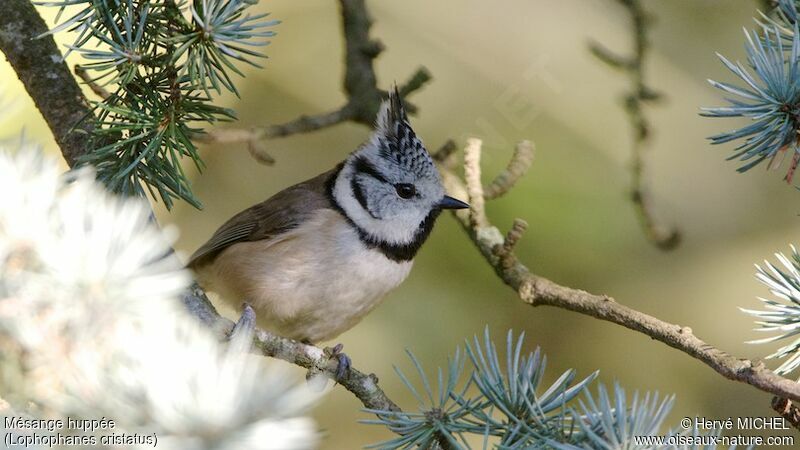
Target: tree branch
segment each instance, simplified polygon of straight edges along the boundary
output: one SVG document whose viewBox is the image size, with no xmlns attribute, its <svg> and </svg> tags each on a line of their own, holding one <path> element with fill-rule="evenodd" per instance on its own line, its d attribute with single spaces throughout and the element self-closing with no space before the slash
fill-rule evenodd
<svg viewBox="0 0 800 450">
<path fill-rule="evenodd" d="M 91 89 L 93 93 L 101 99 L 104 100 L 111 96 L 111 93 L 104 87 L 97 83 L 83 66 L 75 65 L 74 70 L 75 75 L 79 78 Z"/>
<path fill-rule="evenodd" d="M 83 95 L 65 63 L 52 37 L 48 35 L 35 39 L 49 30 L 31 3 L 26 0 L 1 0 L 0 5 L 0 49 L 4 52 L 49 125 L 67 163 L 71 166 L 88 150 L 83 144 L 87 137 L 78 131 L 87 133 L 92 131 L 88 128 L 73 130 L 73 126 L 84 123 L 82 119 L 91 112 Z M 336 367 L 323 349 L 274 335 L 261 330 L 255 330 L 255 346 L 261 354 L 281 359 L 307 369 L 311 372 L 333 377 Z M 345 376 L 337 381 L 359 399 L 366 408 L 396 411 L 400 410 L 377 385 L 378 379 L 374 374 L 366 374 L 351 368 Z M 220 332 L 229 332 L 234 324 L 219 315 L 201 288 L 195 283 L 184 295 L 183 302 L 191 314 L 206 325 Z"/>
<path fill-rule="evenodd" d="M 793 404 L 792 401 L 787 399 L 776 396 L 772 399 L 771 405 L 774 411 L 775 411 L 796 429 L 800 430 L 800 408 Z"/>
<path fill-rule="evenodd" d="M 470 139 L 465 147 L 464 168 L 466 183 L 459 178 L 452 167 L 440 166 L 447 191 L 452 195 L 468 195 L 471 205 L 478 205 L 466 211 L 455 211 L 455 216 L 473 242 L 504 283 L 516 291 L 520 299 L 531 306 L 549 305 L 573 311 L 599 319 L 611 322 L 641 333 L 681 351 L 701 361 L 726 378 L 749 384 L 761 390 L 788 399 L 800 401 L 800 384 L 777 375 L 759 362 L 755 364 L 749 360 L 730 355 L 714 347 L 695 336 L 690 328 L 666 322 L 618 303 L 612 298 L 562 286 L 531 272 L 513 253 L 513 249 L 525 228 L 524 222 L 517 221 L 507 238 L 489 222 L 483 207 L 483 189 L 480 179 L 480 163 L 481 141 L 477 139 Z M 440 151 L 437 155 L 448 154 Z"/>
<path fill-rule="evenodd" d="M 263 355 L 280 359 L 309 370 L 309 374 L 321 374 L 335 380 L 359 399 L 366 408 L 379 410 L 400 411 L 400 408 L 378 387 L 378 378 L 373 374 L 365 374 L 351 367 L 342 378 L 335 379 L 337 363 L 326 351 L 315 346 L 284 338 L 262 330 L 256 329 L 254 339 L 254 350 Z M 184 295 L 182 300 L 189 312 L 203 323 L 221 335 L 228 335 L 234 326 L 233 322 L 220 316 L 203 291 L 196 283 Z"/>
<path fill-rule="evenodd" d="M 86 152 L 87 137 L 93 128 L 90 120 L 84 120 L 93 113 L 76 81 L 63 61 L 62 55 L 51 35 L 44 35 L 50 30 L 29 0 L 1 0 L 0 5 L 0 48 L 12 66 L 50 128 L 68 165 L 72 168 L 77 162 L 78 158 Z"/>
<path fill-rule="evenodd" d="M 629 57 L 620 56 L 597 43 L 590 43 L 590 51 L 599 59 L 611 67 L 625 71 L 631 79 L 631 91 L 624 97 L 624 105 L 633 133 L 631 165 L 631 180 L 630 195 L 639 220 L 648 239 L 662 250 L 671 250 L 679 245 L 681 238 L 680 232 L 676 228 L 665 226 L 657 220 L 651 198 L 645 187 L 643 172 L 645 171 L 644 155 L 650 136 L 650 125 L 643 111 L 643 104 L 661 99 L 661 95 L 646 85 L 644 79 L 644 64 L 649 48 L 647 36 L 647 26 L 651 20 L 650 16 L 646 13 L 638 0 L 618 0 L 627 10 L 631 19 L 631 30 L 634 37 L 634 55 Z"/>
<path fill-rule="evenodd" d="M 215 129 L 197 138 L 198 142 L 221 143 L 246 143 L 252 156 L 258 161 L 265 164 L 271 164 L 275 161 L 268 153 L 260 141 L 314 131 L 333 126 L 348 121 L 372 127 L 382 100 L 387 97 L 387 92 L 378 87 L 373 61 L 385 48 L 379 40 L 370 38 L 369 32 L 373 21 L 366 7 L 365 0 L 339 0 L 343 34 L 345 41 L 345 63 L 343 79 L 343 89 L 347 97 L 345 104 L 327 113 L 312 115 L 303 115 L 286 123 L 262 126 L 249 129 Z M 404 97 L 421 88 L 431 79 L 431 74 L 423 67 L 419 67 L 406 83 L 398 87 L 399 93 Z M 406 103 L 407 110 L 412 113 L 416 111 L 415 105 Z"/>
<path fill-rule="evenodd" d="M 470 210 L 454 213 L 470 238 L 503 281 L 517 292 L 521 299 L 532 306 L 551 305 L 609 321 L 649 336 L 700 360 L 727 378 L 746 383 L 785 399 L 800 401 L 800 385 L 777 375 L 763 365 L 729 355 L 694 336 L 691 329 L 663 321 L 615 302 L 612 298 L 562 286 L 533 273 L 515 257 L 514 249 L 527 225 L 518 219 L 506 237 L 488 221 L 484 208 L 484 200 L 504 195 L 528 167 L 532 158 L 532 146 L 520 144 L 517 152 L 521 152 L 509 166 L 505 175 L 485 189 L 481 183 L 480 162 L 481 142 L 473 139 L 468 146 L 465 170 L 468 186 L 453 171 L 453 144 L 436 153 L 443 167 L 443 178 L 449 192 L 457 196 L 469 192 L 473 206 Z M 25 0 L 3 0 L 0 4 L 0 48 L 6 55 L 49 125 L 67 162 L 72 166 L 86 150 L 82 133 L 91 132 L 81 120 L 92 112 L 50 36 L 33 40 L 48 29 L 31 4 Z M 285 135 L 314 130 L 346 120 L 370 124 L 383 93 L 375 85 L 372 61 L 380 50 L 380 44 L 367 38 L 370 22 L 363 0 L 340 0 L 348 52 L 345 90 L 351 95 L 345 106 L 328 114 L 298 119 L 282 126 L 264 127 L 273 130 L 289 127 Z M 261 354 L 282 359 L 316 373 L 333 376 L 336 367 L 324 350 L 257 330 L 255 336 L 255 346 Z M 370 409 L 399 410 L 398 406 L 377 386 L 377 377 L 352 369 L 339 382 Z M 184 295 L 183 301 L 190 313 L 207 325 L 223 333 L 229 332 L 234 325 L 228 320 L 220 317 L 198 285 Z M 407 93 L 423 85 L 429 76 L 421 69 L 401 90 Z M 791 403 L 780 403 L 782 414 L 798 414 Z M 359 85 L 373 92 L 356 94 Z M 644 89 L 639 93 L 647 98 L 653 94 Z M 348 108 L 366 108 L 357 111 Z"/>
</svg>

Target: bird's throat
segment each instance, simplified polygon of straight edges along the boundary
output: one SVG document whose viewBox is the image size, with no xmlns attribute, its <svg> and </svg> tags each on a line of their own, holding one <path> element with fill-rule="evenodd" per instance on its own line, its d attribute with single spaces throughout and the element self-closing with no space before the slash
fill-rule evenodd
<svg viewBox="0 0 800 450">
<path fill-rule="evenodd" d="M 353 220 L 342 205 L 341 201 L 337 197 L 337 183 L 344 167 L 344 163 L 341 163 L 326 181 L 326 193 L 334 209 L 341 214 L 358 235 L 359 239 L 366 247 L 380 252 L 387 258 L 398 263 L 411 261 L 414 257 L 431 232 L 436 219 L 441 211 L 437 209 L 433 209 L 421 222 L 411 236 L 406 242 L 393 242 L 369 232 Z M 369 214 L 364 205 L 358 205 L 364 208 L 366 213 Z"/>
</svg>

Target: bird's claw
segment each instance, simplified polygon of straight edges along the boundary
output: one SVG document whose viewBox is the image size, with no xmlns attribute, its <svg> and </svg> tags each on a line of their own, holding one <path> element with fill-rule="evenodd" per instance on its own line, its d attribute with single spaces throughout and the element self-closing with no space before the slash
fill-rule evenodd
<svg viewBox="0 0 800 450">
<path fill-rule="evenodd" d="M 241 315 L 234 325 L 230 333 L 229 338 L 242 333 L 252 333 L 255 328 L 256 317 L 255 312 L 251 306 L 247 303 L 243 303 L 242 307 L 243 309 Z"/>
<path fill-rule="evenodd" d="M 343 344 L 339 343 L 332 348 L 327 348 L 326 350 L 331 360 L 335 358 L 337 361 L 337 366 L 334 375 L 334 381 L 338 382 L 342 379 L 349 373 L 352 363 L 350 357 L 342 351 L 343 349 Z"/>
<path fill-rule="evenodd" d="M 254 311 L 249 304 L 244 303 L 242 313 L 240 317 L 234 325 L 228 336 L 228 340 L 232 349 L 238 352 L 247 352 L 251 349 L 253 336 L 255 330 L 256 316 Z"/>
</svg>

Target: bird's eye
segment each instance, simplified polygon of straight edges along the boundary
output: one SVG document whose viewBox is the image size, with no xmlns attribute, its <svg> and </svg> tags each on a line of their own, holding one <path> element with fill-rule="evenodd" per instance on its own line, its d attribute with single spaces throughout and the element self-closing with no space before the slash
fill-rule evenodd
<svg viewBox="0 0 800 450">
<path fill-rule="evenodd" d="M 416 190 L 414 184 L 403 183 L 395 184 L 395 188 L 398 195 L 399 196 L 404 199 L 408 199 L 412 197 L 416 194 Z"/>
</svg>

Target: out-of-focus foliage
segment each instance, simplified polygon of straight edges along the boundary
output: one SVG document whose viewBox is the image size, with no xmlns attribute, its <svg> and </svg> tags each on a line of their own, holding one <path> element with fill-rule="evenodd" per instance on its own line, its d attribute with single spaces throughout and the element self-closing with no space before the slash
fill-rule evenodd
<svg viewBox="0 0 800 450">
<path fill-rule="evenodd" d="M 268 29 L 278 22 L 265 19 L 266 14 L 250 14 L 249 9 L 257 0 L 164 0 L 154 1 L 132 0 L 44 0 L 37 4 L 57 7 L 70 16 L 50 31 L 73 30 L 77 36 L 70 49 L 81 54 L 88 62 L 81 66 L 92 74 L 93 82 L 110 88 L 109 97 L 95 103 L 95 130 L 89 140 L 90 152 L 81 160 L 96 167 L 98 177 L 113 191 L 133 195 L 143 195 L 146 189 L 155 197 L 160 197 L 170 209 L 174 198 L 180 198 L 199 208 L 201 204 L 193 194 L 180 161 L 187 156 L 199 171 L 204 166 L 192 139 L 202 132 L 201 125 L 235 118 L 231 110 L 215 106 L 213 94 L 225 89 L 237 93 L 230 73 L 242 75 L 235 63 L 257 64 L 252 59 L 265 57 L 251 47 L 268 44 L 264 39 L 275 34 Z"/>
<path fill-rule="evenodd" d="M 150 210 L 142 200 L 115 197 L 97 183 L 89 167 L 61 176 L 57 163 L 28 144 L 17 150 L 0 149 L 0 188 L 13 193 L 0 201 L 0 384 L 4 398 L 2 414 L 7 417 L 113 420 L 114 428 L 76 432 L 101 448 L 116 448 L 119 444 L 188 449 L 301 449 L 315 447 L 318 439 L 313 422 L 303 416 L 315 395 L 263 359 L 249 356 L 252 335 L 236 335 L 230 344 L 222 343 L 185 312 L 178 296 L 186 288 L 190 277 L 170 248 L 171 240 L 150 221 Z M 51 448 L 49 439 L 76 433 L 64 427 L 44 431 L 41 426 L 14 426 L 5 431 L 23 440 L 38 434 L 41 446 Z"/>
</svg>

